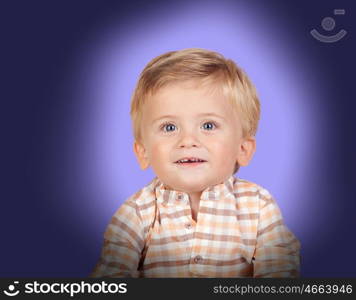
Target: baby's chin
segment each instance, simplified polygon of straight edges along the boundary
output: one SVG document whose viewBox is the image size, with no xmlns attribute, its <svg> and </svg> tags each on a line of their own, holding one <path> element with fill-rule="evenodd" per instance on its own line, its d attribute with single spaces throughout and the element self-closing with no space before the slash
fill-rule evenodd
<svg viewBox="0 0 356 300">
<path fill-rule="evenodd" d="M 203 191 L 207 188 L 212 185 L 212 182 L 204 178 L 185 179 L 187 180 L 178 178 L 180 179 L 171 180 L 166 178 L 165 180 L 164 178 L 160 180 L 168 187 L 173 190 L 180 191 L 188 193 L 202 192 Z"/>
</svg>

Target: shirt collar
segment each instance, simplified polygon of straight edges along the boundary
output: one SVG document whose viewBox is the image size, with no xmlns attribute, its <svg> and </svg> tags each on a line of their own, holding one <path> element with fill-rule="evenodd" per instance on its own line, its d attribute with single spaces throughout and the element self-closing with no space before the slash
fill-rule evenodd
<svg viewBox="0 0 356 300">
<path fill-rule="evenodd" d="M 154 187 L 156 198 L 159 203 L 168 204 L 189 204 L 189 197 L 188 193 L 183 192 L 170 189 L 156 176 L 155 181 Z M 201 196 L 201 200 L 208 200 L 215 201 L 228 194 L 233 194 L 234 187 L 234 183 L 236 179 L 232 174 L 227 180 L 223 182 L 213 186 L 208 187 L 202 192 Z"/>
</svg>

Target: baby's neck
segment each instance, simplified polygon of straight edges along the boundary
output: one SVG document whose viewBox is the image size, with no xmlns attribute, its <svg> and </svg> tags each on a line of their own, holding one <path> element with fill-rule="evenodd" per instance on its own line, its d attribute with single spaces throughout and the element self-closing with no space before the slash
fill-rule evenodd
<svg viewBox="0 0 356 300">
<path fill-rule="evenodd" d="M 192 213 L 192 218 L 196 223 L 197 221 L 197 215 L 198 215 L 200 199 L 202 192 L 196 192 L 192 193 L 188 193 L 189 195 L 189 200 Z"/>
<path fill-rule="evenodd" d="M 190 202 L 193 203 L 199 203 L 202 192 L 191 192 L 193 193 L 188 193 Z"/>
</svg>

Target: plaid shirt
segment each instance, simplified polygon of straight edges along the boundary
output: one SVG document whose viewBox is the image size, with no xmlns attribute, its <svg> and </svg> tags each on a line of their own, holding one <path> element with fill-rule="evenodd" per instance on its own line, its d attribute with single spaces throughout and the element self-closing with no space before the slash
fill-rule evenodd
<svg viewBox="0 0 356 300">
<path fill-rule="evenodd" d="M 254 183 L 232 176 L 227 181 L 202 191 L 196 223 L 192 218 L 188 194 L 166 189 L 164 185 L 157 177 L 137 193 L 126 200 L 113 216 L 105 232 L 103 247 L 100 259 L 90 277 L 299 277 L 300 259 L 300 243 L 283 222 L 281 213 L 274 199 L 266 189 Z"/>
</svg>

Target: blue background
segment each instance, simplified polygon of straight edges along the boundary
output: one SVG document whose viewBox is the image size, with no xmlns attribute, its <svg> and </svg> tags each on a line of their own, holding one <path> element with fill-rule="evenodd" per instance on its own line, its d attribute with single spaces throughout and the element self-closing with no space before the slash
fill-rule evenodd
<svg viewBox="0 0 356 300">
<path fill-rule="evenodd" d="M 257 136 L 257 151 L 251 165 L 239 171 L 238 176 L 264 186 L 275 196 L 287 224 L 302 242 L 302 277 L 356 277 L 355 205 L 355 117 L 355 73 L 354 8 L 349 1 L 293 1 L 129 1 L 15 1 L 0 4 L 2 133 L 1 154 L 1 248 L 0 277 L 87 277 L 99 257 L 103 233 L 112 215 L 125 199 L 151 180 L 153 171 L 141 172 L 132 153 L 132 139 L 128 112 L 130 97 L 139 73 L 150 59 L 166 51 L 192 47 L 200 47 L 218 51 L 235 61 L 245 69 L 257 87 L 262 105 L 262 116 Z M 333 34 L 343 28 L 349 33 L 338 43 L 326 44 L 314 40 L 309 33 L 314 28 L 324 34 Z M 326 16 L 335 17 L 337 27 L 330 33 L 324 32 L 319 23 Z M 334 8 L 345 8 L 346 16 L 332 16 Z"/>
</svg>

